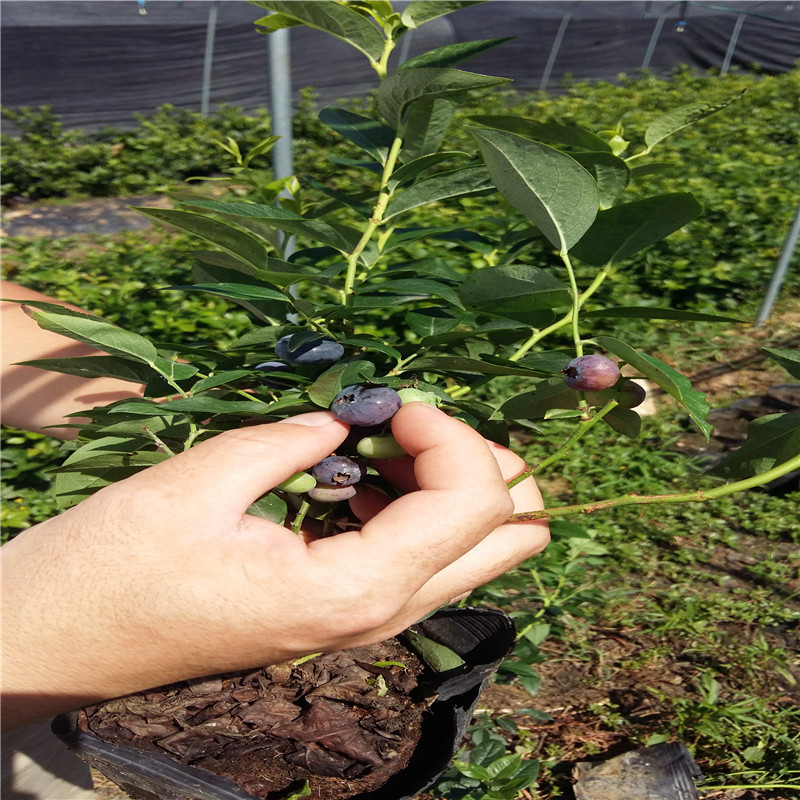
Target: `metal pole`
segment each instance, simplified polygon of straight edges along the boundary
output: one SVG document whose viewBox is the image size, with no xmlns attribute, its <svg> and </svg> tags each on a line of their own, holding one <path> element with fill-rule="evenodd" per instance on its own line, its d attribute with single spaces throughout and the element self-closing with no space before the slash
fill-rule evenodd
<svg viewBox="0 0 800 800">
<path fill-rule="evenodd" d="M 765 324 L 770 314 L 786 274 L 800 235 L 800 205 L 798 205 L 792 224 L 786 236 L 768 288 L 760 308 L 755 323 L 757 327 Z"/>
<path fill-rule="evenodd" d="M 563 15 L 542 75 L 539 86 L 539 91 L 544 91 L 549 83 L 550 77 L 568 25 L 570 21 L 575 4 L 574 2 L 567 11 Z"/>
<path fill-rule="evenodd" d="M 201 117 L 206 118 L 209 113 L 211 82 L 214 48 L 215 35 L 219 1 L 215 0 L 209 5 L 206 40 L 204 56 L 203 71 L 201 94 Z"/>
<path fill-rule="evenodd" d="M 269 50 L 270 108 L 272 119 L 272 134 L 281 137 L 272 150 L 275 179 L 293 175 L 292 138 L 292 97 L 291 72 L 288 29 L 275 30 L 268 38 Z"/>
<path fill-rule="evenodd" d="M 751 9 L 766 3 L 769 0 L 759 0 L 748 5 L 738 16 L 723 60 L 720 72 L 721 76 L 727 74 L 730 67 L 735 49 L 744 23 Z"/>
<path fill-rule="evenodd" d="M 674 6 L 680 4 L 677 2 L 673 2 L 664 9 L 657 19 L 641 65 L 641 69 L 645 69 L 649 68 L 650 63 L 659 39 L 666 18 Z"/>
<path fill-rule="evenodd" d="M 292 133 L 292 92 L 289 29 L 278 29 L 268 36 L 269 50 L 270 109 L 272 120 L 272 134 L 281 137 L 272 149 L 273 169 L 275 179 L 287 177 L 294 175 Z M 294 237 L 281 235 L 280 240 L 284 258 L 288 258 L 294 251 Z"/>
<path fill-rule="evenodd" d="M 746 11 L 738 15 L 723 61 L 720 72 L 721 76 L 727 74 L 731 64 L 732 58 L 747 14 Z"/>
</svg>

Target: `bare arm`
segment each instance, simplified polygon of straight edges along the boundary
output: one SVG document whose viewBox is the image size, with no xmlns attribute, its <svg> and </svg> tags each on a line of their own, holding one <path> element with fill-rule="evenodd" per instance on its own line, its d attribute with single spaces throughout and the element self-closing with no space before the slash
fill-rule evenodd
<svg viewBox="0 0 800 800">
<path fill-rule="evenodd" d="M 109 403 L 119 399 L 141 396 L 141 387 L 136 384 L 111 378 L 88 379 L 24 366 L 14 366 L 17 362 L 38 359 L 98 355 L 98 350 L 42 329 L 26 315 L 18 303 L 4 302 L 0 304 L 0 317 L 2 321 L 2 396 L 2 423 L 27 430 L 42 432 L 60 439 L 71 439 L 75 437 L 75 430 L 67 427 L 45 428 L 60 423 L 81 421 L 76 417 L 68 417 L 75 411 Z M 39 292 L 2 281 L 2 296 L 4 300 L 59 302 Z M 80 310 L 66 303 L 60 303 L 67 307 Z"/>
<path fill-rule="evenodd" d="M 526 464 L 512 452 L 489 443 L 468 426 L 425 404 L 409 403 L 392 418 L 393 433 L 410 456 L 393 463 L 388 478 L 407 493 L 393 502 L 373 490 L 351 505 L 364 527 L 328 538 L 298 537 L 286 528 L 247 514 L 249 505 L 271 487 L 337 449 L 348 429 L 328 412 L 307 413 L 282 422 L 228 431 L 135 476 L 105 488 L 61 515 L 25 531 L 3 547 L 3 725 L 12 726 L 103 699 L 181 679 L 268 664 L 314 652 L 334 650 L 387 639 L 442 604 L 499 575 L 546 546 L 547 523 L 504 524 L 511 512 L 542 508 L 542 499 L 531 477 L 508 490 L 505 482 L 523 472 Z"/>
</svg>

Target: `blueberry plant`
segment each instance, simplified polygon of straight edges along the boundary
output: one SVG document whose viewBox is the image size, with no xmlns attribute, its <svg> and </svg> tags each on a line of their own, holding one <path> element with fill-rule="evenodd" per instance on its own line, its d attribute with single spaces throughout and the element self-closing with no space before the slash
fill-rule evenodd
<svg viewBox="0 0 800 800">
<path fill-rule="evenodd" d="M 319 518 L 331 533 L 352 523 L 345 504 L 361 480 L 382 484 L 373 461 L 404 455 L 390 429 L 391 418 L 404 401 L 427 401 L 464 420 L 490 439 L 507 445 L 510 425 L 528 427 L 546 436 L 548 420 L 573 420 L 572 432 L 516 480 L 556 465 L 576 441 L 601 422 L 632 441 L 640 434 L 643 389 L 628 376 L 642 375 L 672 397 L 707 437 L 707 402 L 676 369 L 613 334 L 615 318 L 733 320 L 668 308 L 613 306 L 594 302 L 600 286 L 634 255 L 690 224 L 701 212 L 700 202 L 687 191 L 646 196 L 647 176 L 659 167 L 649 158 L 676 132 L 722 110 L 738 98 L 666 109 L 639 132 L 600 120 L 596 130 L 511 115 L 467 116 L 468 97 L 503 85 L 506 79 L 463 70 L 459 65 L 506 40 L 494 39 L 451 44 L 417 56 L 391 70 L 393 52 L 403 36 L 429 21 L 475 3 L 431 0 L 409 2 L 399 13 L 385 0 L 255 3 L 270 14 L 255 23 L 263 33 L 301 24 L 337 37 L 361 52 L 380 80 L 375 96 L 359 111 L 330 105 L 319 112 L 320 122 L 359 151 L 342 183 L 303 175 L 277 180 L 259 165 L 277 141 L 273 136 L 244 151 L 232 137 L 218 144 L 230 155 L 228 199 L 186 188 L 171 209 L 141 208 L 140 212 L 199 238 L 191 282 L 172 288 L 218 295 L 240 304 L 252 316 L 252 329 L 227 348 L 157 342 L 93 316 L 42 303 L 29 303 L 30 313 L 42 327 L 96 347 L 106 355 L 27 362 L 48 369 L 89 377 L 108 375 L 146 386 L 143 398 L 79 411 L 91 420 L 80 427 L 79 445 L 59 469 L 54 488 L 64 508 L 101 488 L 227 429 L 326 408 L 353 427 L 341 450 L 265 494 L 250 511 L 298 530 L 305 517 Z M 800 414 L 765 417 L 752 424 L 747 443 L 715 468 L 726 482 L 704 492 L 586 498 L 580 503 L 515 515 L 516 519 L 563 517 L 618 505 L 702 501 L 758 486 L 800 467 Z M 488 384 L 504 377 L 524 382 L 525 388 L 499 403 L 489 401 Z M 480 229 L 457 224 L 461 202 L 486 204 Z M 777 349 L 767 353 L 795 377 L 800 377 L 800 355 Z M 447 133 L 455 123 L 468 129 L 471 148 L 449 149 Z"/>
</svg>

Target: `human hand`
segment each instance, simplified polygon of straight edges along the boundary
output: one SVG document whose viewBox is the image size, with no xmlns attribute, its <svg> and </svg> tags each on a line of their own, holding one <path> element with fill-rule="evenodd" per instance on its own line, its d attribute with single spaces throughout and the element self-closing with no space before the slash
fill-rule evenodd
<svg viewBox="0 0 800 800">
<path fill-rule="evenodd" d="M 394 436 L 412 457 L 384 464 L 381 471 L 407 493 L 392 502 L 374 490 L 364 489 L 350 502 L 364 527 L 319 540 L 309 531 L 301 538 L 282 526 L 245 514 L 249 506 L 268 489 L 333 452 L 348 433 L 327 411 L 301 415 L 282 422 L 226 432 L 131 478 L 105 488 L 62 515 L 29 530 L 4 547 L 6 723 L 19 723 L 87 703 L 187 678 L 272 663 L 314 652 L 335 650 L 389 638 L 441 605 L 498 575 L 546 546 L 546 523 L 502 524 L 512 512 L 541 508 L 541 497 L 532 478 L 519 483 L 509 494 L 505 483 L 525 470 L 524 462 L 509 451 L 490 444 L 466 425 L 429 406 L 415 402 L 402 407 L 391 421 Z"/>
</svg>

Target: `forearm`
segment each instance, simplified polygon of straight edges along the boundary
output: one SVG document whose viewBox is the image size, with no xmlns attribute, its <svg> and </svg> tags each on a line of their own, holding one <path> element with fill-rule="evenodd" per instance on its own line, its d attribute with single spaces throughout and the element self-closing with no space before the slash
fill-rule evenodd
<svg viewBox="0 0 800 800">
<path fill-rule="evenodd" d="M 110 378 L 87 379 L 25 366 L 13 366 L 18 362 L 44 358 L 61 358 L 97 355 L 97 350 L 40 328 L 25 313 L 19 303 L 4 302 L 0 305 L 3 345 L 2 368 L 2 416 L 4 424 L 28 430 L 42 432 L 60 439 L 75 438 L 75 430 L 64 426 L 52 428 L 46 426 L 79 422 L 81 418 L 73 416 L 75 412 L 130 397 L 141 396 L 142 388 L 137 384 Z M 57 302 L 46 295 L 11 283 L 2 282 L 3 300 Z"/>
</svg>

